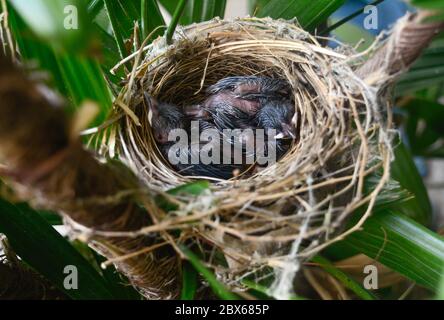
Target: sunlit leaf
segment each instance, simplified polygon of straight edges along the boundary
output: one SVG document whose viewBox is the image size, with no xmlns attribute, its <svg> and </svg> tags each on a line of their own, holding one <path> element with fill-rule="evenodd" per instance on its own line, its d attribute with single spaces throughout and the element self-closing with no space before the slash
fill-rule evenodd
<svg viewBox="0 0 444 320">
<path fill-rule="evenodd" d="M 394 209 L 400 210 L 402 212 L 418 222 L 427 226 L 430 224 L 432 217 L 432 208 L 428 194 L 421 176 L 418 171 L 411 155 L 403 143 L 399 143 L 397 147 L 394 149 L 395 159 L 392 163 L 391 169 L 392 177 L 400 183 L 401 187 L 410 192 L 414 197 L 395 206 Z"/>
<path fill-rule="evenodd" d="M 20 15 L 16 15 L 15 11 L 11 8 L 11 17 L 10 24 L 19 47 L 24 63 L 34 64 L 39 68 L 46 70 L 54 77 L 51 83 L 58 88 L 61 93 L 67 94 L 71 101 L 70 107 L 69 111 L 73 112 L 78 107 L 86 100 L 96 101 L 100 107 L 100 115 L 96 118 L 95 123 L 99 123 L 104 120 L 111 107 L 111 94 L 98 61 L 95 57 L 90 57 L 84 54 L 69 51 L 67 47 L 62 50 L 54 49 L 51 43 L 46 43 L 36 36 Z"/>
<path fill-rule="evenodd" d="M 8 0 L 12 5 L 36 34 L 50 42 L 56 47 L 64 50 L 77 51 L 84 51 L 89 48 L 91 41 L 91 26 L 90 22 L 87 18 L 87 9 L 84 2 L 79 0 L 34 0 L 30 1 L 26 0 Z"/>
<path fill-rule="evenodd" d="M 343 241 L 335 245 L 338 252 L 342 248 L 350 248 L 356 253 L 363 253 L 405 276 L 420 285 L 433 290 L 438 290 L 442 271 L 444 267 L 444 238 L 426 228 L 405 216 L 390 210 L 383 210 L 373 214 L 365 223 L 362 231 L 355 232 L 349 236 Z"/>
</svg>

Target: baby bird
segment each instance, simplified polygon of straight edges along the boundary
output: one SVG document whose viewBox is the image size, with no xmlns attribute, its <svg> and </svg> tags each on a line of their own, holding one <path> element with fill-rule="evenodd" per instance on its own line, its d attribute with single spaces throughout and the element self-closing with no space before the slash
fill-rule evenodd
<svg viewBox="0 0 444 320">
<path fill-rule="evenodd" d="M 234 177 L 238 173 L 244 172 L 243 165 L 225 164 L 222 163 L 218 164 L 205 164 L 201 163 L 197 164 L 183 164 L 179 163 L 179 164 L 173 166 L 177 171 L 180 174 L 184 176 L 213 178 L 215 179 L 228 180 Z M 193 149 L 190 147 L 187 151 L 190 158 Z M 202 149 L 202 145 L 199 145 L 199 151 Z"/>
<path fill-rule="evenodd" d="M 287 152 L 293 140 L 297 138 L 296 130 L 295 126 L 291 123 L 295 113 L 293 103 L 289 100 L 267 100 L 257 114 L 255 119 L 257 127 L 265 129 L 265 134 L 267 134 L 267 130 L 272 129 L 276 130 L 276 135 L 272 138 L 276 139 L 275 140 L 271 147 L 275 150 L 268 150 L 268 152 L 276 152 L 276 158 L 279 159 Z M 268 137 L 269 140 L 272 137 Z"/>
<path fill-rule="evenodd" d="M 291 123 L 295 112 L 291 89 L 288 83 L 282 80 L 265 77 L 250 76 L 244 77 L 226 77 L 207 89 L 208 97 L 201 105 L 187 106 L 181 108 L 172 104 L 160 102 L 145 93 L 144 102 L 150 111 L 150 121 L 155 139 L 162 154 L 179 173 L 186 176 L 195 176 L 219 179 L 229 179 L 249 169 L 252 165 L 247 165 L 245 161 L 241 164 L 223 164 L 224 150 L 223 145 L 227 143 L 237 148 L 235 143 L 238 138 L 241 143 L 240 148 L 242 160 L 252 157 L 250 148 L 245 148 L 254 144 L 255 135 L 243 135 L 235 137 L 231 134 L 225 134 L 224 129 L 264 129 L 267 136 L 267 129 L 276 129 L 275 136 L 270 138 L 276 139 L 272 145 L 266 144 L 266 153 L 275 152 L 278 159 L 284 155 L 293 141 L 297 138 L 295 126 Z M 199 121 L 199 133 L 205 130 L 212 129 L 216 134 L 217 139 L 209 141 L 194 141 L 188 140 L 188 145 L 177 148 L 176 141 L 168 141 L 168 136 L 173 129 L 185 129 L 189 135 L 192 121 Z M 212 156 L 215 151 L 220 159 L 220 163 L 210 163 L 201 161 L 202 152 L 210 152 Z M 188 159 L 183 163 L 171 160 L 169 155 L 176 159 Z M 198 163 L 193 163 L 192 159 L 199 159 Z"/>
<path fill-rule="evenodd" d="M 152 129 L 153 134 L 156 141 L 160 144 L 168 144 L 168 136 L 171 131 L 175 129 L 188 129 L 190 121 L 189 119 L 178 106 L 171 104 L 160 102 L 145 93 L 144 96 L 144 102 L 150 111 L 152 115 L 150 121 Z"/>
<path fill-rule="evenodd" d="M 207 92 L 213 96 L 217 96 L 222 93 L 224 99 L 227 95 L 231 96 L 230 102 L 236 101 L 234 104 L 248 114 L 255 114 L 258 110 L 259 104 L 257 100 L 261 98 L 270 99 L 278 99 L 285 98 L 289 99 L 291 95 L 291 89 L 287 82 L 280 79 L 276 79 L 267 77 L 249 76 L 236 76 L 234 77 L 228 77 L 221 80 L 207 89 Z"/>
<path fill-rule="evenodd" d="M 285 101 L 290 99 L 291 95 L 291 90 L 289 84 L 282 80 L 265 77 L 249 76 L 228 77 L 221 80 L 207 89 L 207 93 L 210 95 L 203 105 L 203 109 L 207 111 L 213 118 L 215 123 L 221 131 L 223 128 L 237 129 L 244 129 L 254 127 L 254 119 L 257 114 L 269 100 Z"/>
<path fill-rule="evenodd" d="M 236 109 L 250 116 L 254 115 L 258 111 L 259 105 L 259 101 L 256 99 L 252 100 L 244 99 L 243 97 L 235 95 L 234 92 L 222 91 L 217 93 L 211 94 L 203 104 L 203 109 L 207 111 L 207 114 L 211 112 L 216 107 L 231 106 Z"/>
<path fill-rule="evenodd" d="M 178 106 L 171 104 L 160 102 L 151 97 L 145 92 L 145 101 L 152 115 L 150 120 L 154 138 L 158 143 L 163 144 L 168 143 L 168 136 L 172 130 L 177 129 L 186 129 L 189 125 L 189 120 L 183 112 Z"/>
<path fill-rule="evenodd" d="M 296 139 L 296 131 L 294 126 L 292 126 L 291 122 L 294 115 L 294 106 L 290 100 L 268 100 L 263 102 L 263 106 L 256 115 L 255 119 L 257 127 L 265 129 L 266 131 L 269 129 L 276 129 L 276 136 L 275 138 L 279 140 L 284 139 Z"/>
<path fill-rule="evenodd" d="M 179 149 L 175 149 L 174 157 L 187 159 L 182 163 L 180 162 L 172 165 L 181 175 L 188 176 L 195 176 L 219 179 L 227 180 L 233 178 L 237 172 L 242 173 L 245 169 L 245 165 L 232 163 L 228 164 L 223 164 L 223 142 L 221 138 L 221 133 L 219 132 L 214 124 L 200 119 L 199 124 L 199 132 L 203 132 L 205 130 L 212 130 L 217 133 L 217 139 L 209 141 L 201 141 L 197 142 L 189 141 L 189 144 Z M 171 162 L 169 158 L 171 156 L 170 151 L 174 144 L 174 142 L 170 142 L 170 143 L 162 145 L 161 150 L 165 157 Z M 219 153 L 217 163 L 209 163 L 202 160 L 202 156 L 209 153 L 209 157 L 213 158 L 213 152 Z M 193 156 L 194 157 L 199 160 L 198 163 L 192 163 Z M 205 148 L 205 152 L 201 151 Z"/>
<path fill-rule="evenodd" d="M 242 108 L 238 108 L 238 105 L 230 103 L 230 100 L 221 100 L 211 105 L 205 104 L 204 109 L 208 112 L 217 128 L 221 131 L 224 129 L 246 129 L 252 127 L 252 121 L 254 120 L 254 116 L 246 112 Z"/>
</svg>

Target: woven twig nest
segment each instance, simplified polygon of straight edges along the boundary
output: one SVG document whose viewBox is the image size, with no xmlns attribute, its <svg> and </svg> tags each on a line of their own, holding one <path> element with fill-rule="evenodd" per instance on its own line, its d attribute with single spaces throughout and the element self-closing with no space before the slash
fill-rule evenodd
<svg viewBox="0 0 444 320">
<path fill-rule="evenodd" d="M 109 148 L 114 156 L 114 149 L 134 171 L 152 195 L 165 195 L 178 209 L 168 212 L 153 208 L 156 225 L 145 229 L 146 233 L 171 234 L 165 239 L 178 243 L 192 240 L 205 251 L 204 258 L 228 284 L 237 284 L 241 278 L 265 267 L 273 267 L 276 272 L 274 294 L 278 296 L 286 292 L 300 260 L 309 257 L 333 241 L 343 237 L 342 228 L 346 220 L 357 208 L 368 204 L 368 214 L 377 196 L 387 179 L 391 154 L 390 133 L 391 126 L 389 105 L 384 97 L 377 97 L 378 88 L 369 86 L 353 73 L 361 57 L 342 45 L 334 50 L 321 46 L 317 39 L 291 21 L 251 18 L 245 18 L 232 21 L 215 20 L 176 30 L 172 45 L 166 45 L 164 38 L 159 38 L 134 57 L 138 66 L 128 78 L 128 83 L 116 102 L 118 114 L 124 117 L 111 130 Z M 212 181 L 207 190 L 198 196 L 183 193 L 166 195 L 167 190 L 192 182 L 197 178 L 183 176 L 173 169 L 159 151 L 152 134 L 148 113 L 143 103 L 143 93 L 147 92 L 158 100 L 181 106 L 200 103 L 205 99 L 207 87 L 228 76 L 245 76 L 259 75 L 286 80 L 292 87 L 297 118 L 299 139 L 293 143 L 288 153 L 276 163 L 257 173 L 224 181 Z M 369 194 L 364 191 L 364 179 L 377 170 L 379 180 Z M 179 235 L 172 230 L 182 230 Z"/>
</svg>

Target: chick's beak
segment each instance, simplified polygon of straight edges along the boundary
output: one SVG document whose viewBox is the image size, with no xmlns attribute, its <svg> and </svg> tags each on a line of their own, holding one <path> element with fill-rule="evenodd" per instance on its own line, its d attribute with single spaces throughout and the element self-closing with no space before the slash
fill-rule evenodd
<svg viewBox="0 0 444 320">
<path fill-rule="evenodd" d="M 285 123 L 283 123 L 282 126 L 282 131 L 278 133 L 275 137 L 275 139 L 279 140 L 290 139 L 295 139 L 296 137 L 294 130 L 291 125 L 289 125 Z"/>
</svg>

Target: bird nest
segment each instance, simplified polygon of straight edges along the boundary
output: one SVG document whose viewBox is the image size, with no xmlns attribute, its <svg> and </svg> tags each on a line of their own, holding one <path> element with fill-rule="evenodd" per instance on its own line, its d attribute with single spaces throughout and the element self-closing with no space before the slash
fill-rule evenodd
<svg viewBox="0 0 444 320">
<path fill-rule="evenodd" d="M 174 205 L 170 211 L 152 208 L 155 224 L 145 229 L 146 234 L 159 234 L 172 244 L 183 243 L 198 245 L 203 252 L 202 259 L 215 269 L 220 278 L 228 284 L 238 285 L 245 276 L 263 274 L 260 270 L 274 270 L 273 295 L 282 297 L 289 291 L 300 261 L 310 257 L 321 249 L 359 228 L 370 213 L 376 198 L 388 177 L 391 149 L 390 133 L 391 125 L 388 99 L 378 96 L 378 88 L 368 85 L 353 72 L 361 61 L 361 55 L 341 45 L 335 50 L 323 46 L 318 42 L 324 40 L 311 35 L 292 21 L 251 18 L 243 18 L 232 21 L 214 20 L 178 29 L 174 35 L 172 45 L 167 45 L 164 38 L 159 38 L 124 61 L 119 66 L 131 60 L 135 61 L 135 66 L 115 104 L 120 121 L 110 130 L 108 150 L 113 157 L 116 153 L 135 172 L 152 198 L 162 197 Z M 273 165 L 249 175 L 240 174 L 229 180 L 213 180 L 197 195 L 185 191 L 167 192 L 168 190 L 204 179 L 184 176 L 177 172 L 162 155 L 153 137 L 148 110 L 143 103 L 144 91 L 158 100 L 182 106 L 200 104 L 206 97 L 206 88 L 229 76 L 263 76 L 286 80 L 293 90 L 298 136 L 287 153 Z M 346 219 L 359 207 L 366 207 L 366 212 L 354 228 L 344 231 Z M 364 182 L 369 175 L 378 177 L 373 189 L 366 191 Z"/>
</svg>

